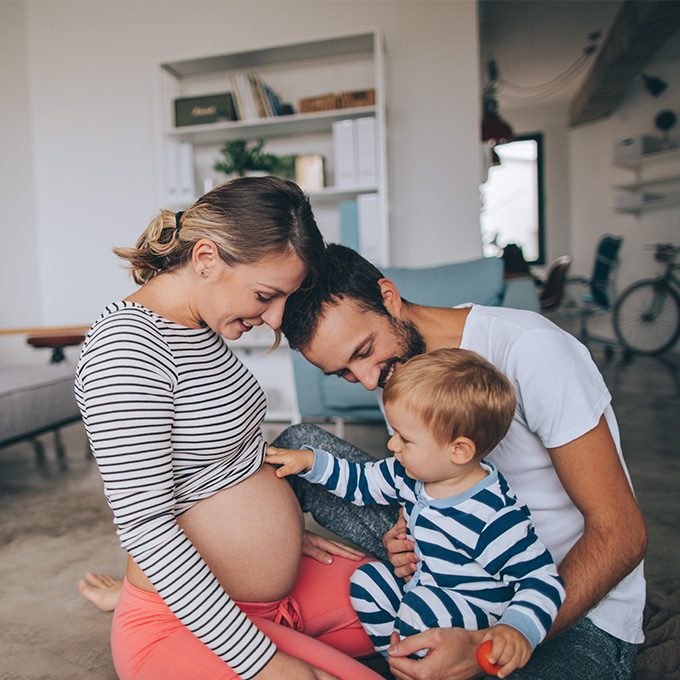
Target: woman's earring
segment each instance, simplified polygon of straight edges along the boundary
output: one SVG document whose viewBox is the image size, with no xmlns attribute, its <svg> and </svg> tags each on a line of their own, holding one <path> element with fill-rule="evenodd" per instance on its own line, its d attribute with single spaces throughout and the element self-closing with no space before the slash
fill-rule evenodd
<svg viewBox="0 0 680 680">
<path fill-rule="evenodd" d="M 201 276 L 205 276 L 206 273 L 205 270 L 202 270 L 200 273 Z"/>
</svg>

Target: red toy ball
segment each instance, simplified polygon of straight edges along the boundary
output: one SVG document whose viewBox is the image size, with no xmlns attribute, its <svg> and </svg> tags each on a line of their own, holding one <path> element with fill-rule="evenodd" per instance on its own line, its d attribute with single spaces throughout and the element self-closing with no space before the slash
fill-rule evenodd
<svg viewBox="0 0 680 680">
<path fill-rule="evenodd" d="M 491 651 L 493 645 L 492 640 L 487 640 L 478 647 L 476 654 L 476 658 L 479 665 L 488 675 L 497 675 L 497 672 L 503 667 L 499 664 L 493 664 L 489 662 L 488 657 Z"/>
</svg>

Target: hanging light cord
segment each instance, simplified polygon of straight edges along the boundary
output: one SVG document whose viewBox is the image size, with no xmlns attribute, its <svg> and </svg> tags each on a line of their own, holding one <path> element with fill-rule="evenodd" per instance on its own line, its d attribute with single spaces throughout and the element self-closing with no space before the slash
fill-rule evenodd
<svg viewBox="0 0 680 680">
<path fill-rule="evenodd" d="M 505 97 L 509 100 L 518 101 L 524 103 L 531 103 L 540 101 L 554 95 L 572 82 L 584 71 L 597 48 L 595 43 L 599 38 L 598 32 L 588 35 L 592 43 L 586 46 L 578 58 L 563 72 L 554 78 L 542 84 L 530 86 L 522 85 L 506 80 L 496 71 L 495 83 L 499 89 L 505 89 Z"/>
</svg>

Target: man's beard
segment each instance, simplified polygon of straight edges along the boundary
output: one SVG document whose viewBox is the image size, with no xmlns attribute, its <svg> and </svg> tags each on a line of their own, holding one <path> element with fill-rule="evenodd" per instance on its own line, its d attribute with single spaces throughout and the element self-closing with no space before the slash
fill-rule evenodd
<svg viewBox="0 0 680 680">
<path fill-rule="evenodd" d="M 400 350 L 400 355 L 389 360 L 381 370 L 379 381 L 378 383 L 380 387 L 384 387 L 388 376 L 396 363 L 404 363 L 412 357 L 426 352 L 426 342 L 414 323 L 397 319 L 390 317 L 390 323 L 399 344 Z"/>
</svg>

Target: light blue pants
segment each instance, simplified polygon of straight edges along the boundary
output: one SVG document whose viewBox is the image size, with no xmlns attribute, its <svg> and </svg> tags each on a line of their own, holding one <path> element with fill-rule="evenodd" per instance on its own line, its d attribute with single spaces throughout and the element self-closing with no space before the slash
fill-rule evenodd
<svg viewBox="0 0 680 680">
<path fill-rule="evenodd" d="M 382 562 L 371 562 L 356 569 L 350 579 L 350 599 L 358 617 L 377 651 L 386 657 L 392 632 L 396 630 L 402 639 L 432 628 L 457 627 L 476 630 L 490 627 L 498 619 L 468 601 L 457 591 L 432 586 L 420 585 L 407 589 L 407 581 L 396 576 L 391 564 Z M 426 652 L 422 650 L 419 656 L 424 656 Z"/>
</svg>

